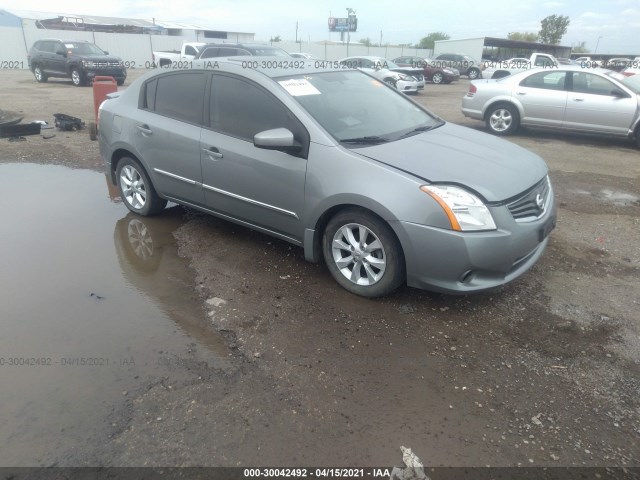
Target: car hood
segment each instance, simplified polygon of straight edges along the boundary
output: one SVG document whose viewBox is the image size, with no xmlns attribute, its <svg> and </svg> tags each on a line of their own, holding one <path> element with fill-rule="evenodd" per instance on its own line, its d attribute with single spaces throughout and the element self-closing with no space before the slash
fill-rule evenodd
<svg viewBox="0 0 640 480">
<path fill-rule="evenodd" d="M 425 74 L 423 68 L 405 67 L 398 67 L 396 68 L 391 68 L 390 70 L 395 72 L 402 73 L 409 75 L 421 75 Z"/>
<path fill-rule="evenodd" d="M 487 202 L 499 202 L 518 195 L 542 179 L 548 173 L 547 165 L 541 157 L 519 146 L 491 135 L 453 124 L 445 123 L 441 127 L 397 141 L 353 150 L 353 152 L 402 170 L 433 183 L 450 183 L 466 186 L 481 195 Z"/>
<path fill-rule="evenodd" d="M 120 57 L 109 55 L 77 55 L 76 57 L 82 60 L 88 61 L 99 62 L 120 62 L 122 61 Z"/>
</svg>

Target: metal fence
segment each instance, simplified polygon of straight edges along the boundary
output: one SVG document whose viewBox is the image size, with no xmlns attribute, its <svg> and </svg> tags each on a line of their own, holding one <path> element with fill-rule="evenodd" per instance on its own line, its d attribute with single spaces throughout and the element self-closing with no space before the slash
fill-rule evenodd
<svg viewBox="0 0 640 480">
<path fill-rule="evenodd" d="M 183 42 L 197 41 L 193 37 L 137 34 L 130 34 L 95 32 L 77 32 L 66 30 L 46 30 L 28 26 L 22 28 L 10 27 L 0 27 L 0 63 L 3 68 L 28 68 L 27 61 L 28 51 L 36 40 L 43 38 L 57 38 L 73 40 L 85 40 L 95 43 L 103 49 L 116 56 L 120 57 L 131 66 L 138 68 L 144 68 L 152 63 L 152 52 L 163 50 L 179 50 Z M 368 47 L 360 43 L 338 44 L 328 44 L 305 42 L 278 42 L 273 44 L 289 52 L 305 52 L 324 60 L 338 60 L 347 56 L 366 55 L 379 56 L 390 60 L 400 56 L 411 56 L 430 57 L 433 51 L 413 48 L 385 46 L 381 47 Z"/>
</svg>

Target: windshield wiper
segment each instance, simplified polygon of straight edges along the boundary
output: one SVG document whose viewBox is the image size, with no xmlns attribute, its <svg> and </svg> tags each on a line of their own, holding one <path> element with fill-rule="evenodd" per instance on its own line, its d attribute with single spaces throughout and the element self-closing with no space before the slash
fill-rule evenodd
<svg viewBox="0 0 640 480">
<path fill-rule="evenodd" d="M 420 126 L 400 136 L 400 138 L 404 138 L 418 134 L 430 130 L 436 126 Z"/>
<path fill-rule="evenodd" d="M 385 143 L 390 141 L 385 138 L 378 136 L 365 136 L 361 137 L 340 140 L 340 142 L 346 143 L 365 144 L 370 144 Z"/>
</svg>

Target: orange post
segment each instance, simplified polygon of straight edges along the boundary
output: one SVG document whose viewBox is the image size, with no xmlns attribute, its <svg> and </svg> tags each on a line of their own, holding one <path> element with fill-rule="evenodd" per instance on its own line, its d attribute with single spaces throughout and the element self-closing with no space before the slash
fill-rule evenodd
<svg viewBox="0 0 640 480">
<path fill-rule="evenodd" d="M 96 76 L 93 81 L 93 92 L 94 104 L 95 122 L 91 122 L 89 125 L 89 132 L 91 140 L 96 140 L 97 138 L 98 111 L 101 104 L 106 98 L 109 93 L 117 92 L 118 89 L 116 80 L 110 76 Z"/>
</svg>

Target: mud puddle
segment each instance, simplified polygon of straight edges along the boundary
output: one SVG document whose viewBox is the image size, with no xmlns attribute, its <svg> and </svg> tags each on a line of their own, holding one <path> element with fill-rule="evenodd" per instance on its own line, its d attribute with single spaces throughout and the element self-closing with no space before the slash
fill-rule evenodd
<svg viewBox="0 0 640 480">
<path fill-rule="evenodd" d="M 134 395 L 159 382 L 171 383 L 173 371 L 184 372 L 184 364 L 205 362 L 209 368 L 232 369 L 224 341 L 206 326 L 206 315 L 193 288 L 193 273 L 178 255 L 172 233 L 182 222 L 183 210 L 177 207 L 170 209 L 160 218 L 144 219 L 129 213 L 123 205 L 109 201 L 104 175 L 95 172 L 33 164 L 1 164 L 0 169 L 0 196 L 5 207 L 0 235 L 2 246 L 0 252 L 0 416 L 0 466 L 46 465 L 85 444 L 107 436 L 117 426 L 109 416 Z"/>
</svg>

